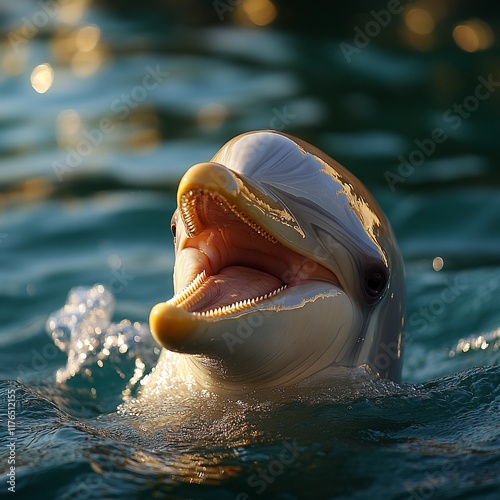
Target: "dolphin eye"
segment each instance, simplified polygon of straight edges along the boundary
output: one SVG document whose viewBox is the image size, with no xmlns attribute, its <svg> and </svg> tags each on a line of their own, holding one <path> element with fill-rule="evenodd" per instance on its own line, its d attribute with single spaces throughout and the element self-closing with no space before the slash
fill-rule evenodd
<svg viewBox="0 0 500 500">
<path fill-rule="evenodd" d="M 176 230 L 177 214 L 177 210 L 173 215 L 171 221 L 171 231 L 174 239 L 175 241 L 176 235 Z"/>
<path fill-rule="evenodd" d="M 381 269 L 369 269 L 365 274 L 364 281 L 366 293 L 370 301 L 370 302 L 380 297 L 384 291 L 386 287 L 387 281 L 387 275 L 385 271 Z"/>
</svg>

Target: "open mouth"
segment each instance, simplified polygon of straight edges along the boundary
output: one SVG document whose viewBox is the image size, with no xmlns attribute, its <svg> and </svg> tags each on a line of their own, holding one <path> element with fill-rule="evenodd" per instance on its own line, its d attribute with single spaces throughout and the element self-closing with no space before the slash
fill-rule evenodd
<svg viewBox="0 0 500 500">
<path fill-rule="evenodd" d="M 179 292 L 166 303 L 188 312 L 210 318 L 222 316 L 238 312 L 275 297 L 284 291 L 310 281 L 325 281 L 340 286 L 335 274 L 320 264 L 298 253 L 279 242 L 256 222 L 218 193 L 200 188 L 184 192 L 180 199 L 178 215 L 184 225 L 185 232 L 179 238 L 176 260 L 176 281 Z"/>
</svg>

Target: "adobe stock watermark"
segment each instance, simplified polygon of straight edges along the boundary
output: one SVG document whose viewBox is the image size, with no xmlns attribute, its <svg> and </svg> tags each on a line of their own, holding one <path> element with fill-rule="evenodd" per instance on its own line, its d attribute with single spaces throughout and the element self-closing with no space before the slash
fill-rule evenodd
<svg viewBox="0 0 500 500">
<path fill-rule="evenodd" d="M 16 413 L 17 407 L 16 388 L 15 384 L 11 382 L 10 386 L 7 390 L 7 415 L 6 424 L 8 437 L 8 441 L 6 445 L 8 449 L 7 464 L 7 488 L 9 492 L 14 493 L 16 492 L 16 451 L 17 445 L 16 422 Z"/>
<path fill-rule="evenodd" d="M 280 111 L 278 108 L 273 108 L 272 113 L 273 111 L 273 116 L 269 123 L 271 129 L 279 131 L 283 131 L 297 116 L 296 114 L 288 113 L 286 104 Z"/>
<path fill-rule="evenodd" d="M 340 42 L 339 46 L 347 62 L 350 64 L 354 55 L 360 54 L 362 50 L 368 46 L 374 38 L 375 38 L 381 33 L 382 29 L 387 27 L 391 22 L 394 16 L 398 15 L 402 12 L 404 7 L 402 4 L 408 3 L 412 0 L 407 0 L 403 2 L 399 0 L 389 0 L 385 8 L 378 11 L 374 10 L 370 11 L 371 20 L 366 23 L 362 30 L 358 25 L 354 29 L 355 34 L 352 43 Z"/>
<path fill-rule="evenodd" d="M 273 483 L 278 476 L 282 475 L 286 468 L 291 465 L 297 460 L 301 453 L 305 451 L 307 447 L 299 446 L 296 439 L 292 441 L 286 440 L 282 442 L 282 448 L 277 458 L 272 460 L 264 467 L 259 467 L 258 471 L 250 475 L 247 480 L 247 484 L 254 489 L 257 495 L 263 494 L 269 485 Z M 236 496 L 236 500 L 249 500 L 251 497 L 247 494 L 242 492 Z"/>
<path fill-rule="evenodd" d="M 478 287 L 474 298 L 472 302 L 472 308 L 477 311 L 486 306 L 490 304 L 492 300 L 497 294 L 498 288 L 499 290 L 500 280 L 497 278 L 492 278 L 486 282 L 482 284 Z"/>
<path fill-rule="evenodd" d="M 83 137 L 74 147 L 70 146 L 66 146 L 66 154 L 64 163 L 55 161 L 52 164 L 53 169 L 59 181 L 62 181 L 65 174 L 70 173 L 80 166 L 84 158 L 90 155 L 94 149 L 103 143 L 105 136 L 114 132 L 117 127 L 112 120 L 117 119 L 123 121 L 130 115 L 132 109 L 135 109 L 140 103 L 146 99 L 148 93 L 158 88 L 160 84 L 164 82 L 170 73 L 162 71 L 158 63 L 155 68 L 150 66 L 146 67 L 146 73 L 142 79 L 142 83 L 132 88 L 129 93 L 123 93 L 117 98 L 112 101 L 110 105 L 110 114 L 101 119 L 98 126 L 90 130 L 84 129 L 82 132 Z"/>
<path fill-rule="evenodd" d="M 98 472 L 83 477 L 78 477 L 70 486 L 69 491 L 61 495 L 61 500 L 85 500 L 91 498 L 95 498 L 96 491 L 98 491 L 103 485 L 103 476 L 108 473 L 113 472 L 113 467 L 102 464 L 103 465 L 94 465 L 95 468 L 98 468 Z"/>
<path fill-rule="evenodd" d="M 237 346 L 241 346 L 248 339 L 263 325 L 266 317 L 272 314 L 272 311 L 262 310 L 239 318 L 237 328 L 232 332 L 223 332 L 222 337 L 231 355 L 237 350 Z"/>
<path fill-rule="evenodd" d="M 244 0 L 213 0 L 212 4 L 218 17 L 221 22 L 224 21 L 225 17 L 227 13 L 232 13 L 235 9 L 237 7 L 242 4 Z"/>
<path fill-rule="evenodd" d="M 401 339 L 389 342 L 381 342 L 379 346 L 378 352 L 372 361 L 367 361 L 366 363 L 369 369 L 375 374 L 379 374 L 389 368 L 393 362 L 401 358 L 402 351 L 402 347 L 410 344 L 410 338 L 408 332 L 404 331 L 402 334 Z"/>
<path fill-rule="evenodd" d="M 20 47 L 36 36 L 40 30 L 46 27 L 49 23 L 51 19 L 53 19 L 58 15 L 61 5 L 66 3 L 70 0 L 44 0 L 46 1 L 39 0 L 35 3 L 39 8 L 29 17 L 25 16 L 21 17 L 19 26 L 8 34 L 8 39 L 14 52 L 18 52 Z"/>
<path fill-rule="evenodd" d="M 419 307 L 418 311 L 411 314 L 408 319 L 409 325 L 416 328 L 418 333 L 424 332 L 427 328 L 429 324 L 435 322 L 445 311 L 447 306 L 455 302 L 464 291 L 468 289 L 468 286 L 458 282 L 458 278 L 456 276 L 452 283 L 448 278 L 444 280 L 445 287 L 441 291 L 438 298 L 432 299 L 427 305 Z"/>
<path fill-rule="evenodd" d="M 125 267 L 121 266 L 123 267 L 113 268 L 111 271 L 112 276 L 107 284 L 107 288 L 115 295 L 120 293 L 134 280 L 136 276 L 131 274 L 127 274 Z"/>
<path fill-rule="evenodd" d="M 422 165 L 428 158 L 434 154 L 439 144 L 443 144 L 450 137 L 443 127 L 437 127 L 432 130 L 430 136 L 414 140 L 415 148 L 405 157 L 400 154 L 397 158 L 400 162 L 397 167 L 397 173 L 389 170 L 385 171 L 384 177 L 392 193 L 395 191 L 395 186 L 399 183 L 403 183 L 415 172 L 415 168 Z M 442 122 L 447 125 L 453 130 L 457 130 L 463 123 L 467 119 L 480 107 L 481 103 L 490 98 L 500 85 L 500 81 L 494 80 L 492 73 L 486 78 L 481 75 L 477 77 L 478 83 L 473 94 L 468 95 L 461 103 L 456 103 L 442 114 Z"/>
<path fill-rule="evenodd" d="M 407 492 L 409 493 L 408 500 L 426 500 L 432 497 L 435 493 L 437 489 L 443 486 L 450 481 L 454 482 L 458 471 L 456 465 L 450 461 L 442 465 L 439 471 L 430 472 L 426 471 L 424 475 L 425 476 L 425 480 L 419 483 L 418 486 L 413 486 L 407 487 Z"/>
<path fill-rule="evenodd" d="M 60 350 L 52 342 L 48 342 L 40 349 L 31 349 L 31 359 L 29 365 L 20 364 L 17 366 L 18 376 L 22 381 L 31 380 L 39 376 L 40 373 L 46 370 L 49 366 L 49 362 L 55 359 L 60 354 Z"/>
<path fill-rule="evenodd" d="M 260 154 L 265 154 L 275 139 L 275 135 L 271 133 L 266 133 L 261 136 L 259 140 L 250 140 L 244 151 L 245 156 L 240 160 L 247 163 L 255 161 Z M 210 179 L 205 186 L 208 191 L 216 191 L 220 189 L 226 189 L 232 181 L 232 174 L 228 174 L 221 169 L 212 168 L 209 173 Z M 272 108 L 273 116 L 270 120 L 269 124 L 271 128 L 275 128 L 281 130 L 293 120 L 297 115 L 289 113 L 286 105 L 280 110 L 277 108 Z M 257 134 L 251 134 L 254 136 Z"/>
</svg>

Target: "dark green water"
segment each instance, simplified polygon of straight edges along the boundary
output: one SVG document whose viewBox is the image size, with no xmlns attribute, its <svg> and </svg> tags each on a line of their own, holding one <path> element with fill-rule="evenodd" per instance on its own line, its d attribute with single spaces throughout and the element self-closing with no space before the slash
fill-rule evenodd
<svg viewBox="0 0 500 500">
<path fill-rule="evenodd" d="M 277 1 L 278 17 L 268 28 L 243 28 L 235 17 L 243 2 L 230 2 L 221 21 L 213 2 L 147 2 L 143 8 L 129 2 L 30 2 L 25 0 L 0 4 L 0 394 L 0 445 L 1 495 L 10 495 L 7 473 L 14 460 L 16 494 L 22 498 L 238 498 L 318 499 L 323 498 L 497 498 L 500 487 L 500 145 L 500 58 L 497 40 L 489 49 L 468 53 L 457 46 L 450 34 L 457 23 L 480 16 L 498 34 L 499 17 L 488 2 L 442 2 L 448 9 L 436 18 L 433 34 L 413 44 L 430 44 L 425 51 L 410 45 L 403 14 L 397 14 L 369 43 L 346 58 L 340 42 L 354 44 L 355 26 L 366 26 L 371 8 L 384 9 L 388 3 L 353 2 L 351 6 L 304 9 Z M 194 163 L 208 160 L 224 142 L 243 131 L 273 128 L 307 139 L 347 166 L 368 186 L 391 219 L 405 259 L 409 293 L 403 385 L 365 381 L 316 394 L 275 395 L 268 401 L 159 401 L 157 405 L 117 407 L 134 394 L 159 355 L 145 324 L 152 305 L 171 296 L 173 256 L 169 226 L 178 178 Z M 36 93 L 29 79 L 35 66 L 48 63 L 53 69 L 53 83 L 45 93 Z M 76 341 L 90 339 L 97 324 L 115 343 L 84 350 Z M 66 304 L 57 343 L 46 332 L 47 319 Z M 89 298 L 93 284 L 100 283 L 109 291 Z M 87 353 L 85 359 L 68 359 L 68 352 Z M 82 287 L 72 299 L 66 297 L 73 287 Z"/>
</svg>

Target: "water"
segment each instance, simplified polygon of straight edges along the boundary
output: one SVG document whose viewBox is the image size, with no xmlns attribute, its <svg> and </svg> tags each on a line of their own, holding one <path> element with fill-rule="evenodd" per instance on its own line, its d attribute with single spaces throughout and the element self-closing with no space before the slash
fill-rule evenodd
<svg viewBox="0 0 500 500">
<path fill-rule="evenodd" d="M 191 10 L 160 4 L 143 11 L 129 4 L 64 2 L 44 21 L 40 3 L 21 1 L 1 4 L 0 87 L 0 252 L 0 399 L 3 416 L 0 431 L 1 495 L 7 494 L 9 458 L 15 461 L 15 491 L 22 498 L 402 498 L 497 498 L 499 488 L 500 440 L 500 228 L 499 124 L 500 94 L 495 88 L 466 119 L 454 112 L 454 105 L 470 104 L 481 79 L 500 77 L 500 61 L 497 48 L 467 54 L 450 41 L 452 24 L 474 16 L 498 24 L 497 14 L 479 1 L 472 13 L 447 3 L 449 13 L 437 22 L 430 51 L 412 50 L 405 43 L 403 17 L 398 17 L 348 64 L 339 47 L 341 39 L 351 42 L 361 5 L 353 4 L 350 14 L 329 12 L 334 34 L 318 16 L 317 31 L 284 29 L 299 24 L 302 13 L 276 4 L 289 18 L 266 29 L 246 29 L 231 15 L 220 22 L 211 2 Z M 202 393 L 137 403 L 134 398 L 160 353 L 145 324 L 151 305 L 172 295 L 171 275 L 174 262 L 168 223 L 175 204 L 175 187 L 182 173 L 193 163 L 208 160 L 227 139 L 246 130 L 273 127 L 309 140 L 345 164 L 365 182 L 392 221 L 407 265 L 408 309 L 403 385 L 371 380 L 360 374 L 341 377 L 333 387 L 312 392 L 272 392 L 262 399 L 249 395 L 237 401 Z M 51 64 L 54 82 L 45 94 L 35 92 L 29 79 L 33 69 L 39 64 Z"/>
</svg>

